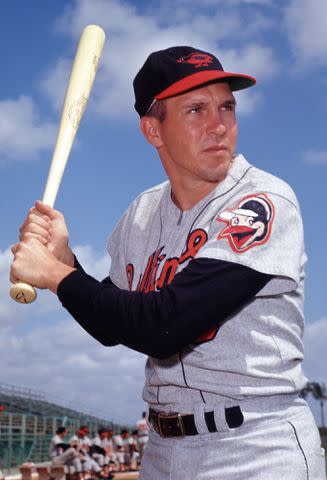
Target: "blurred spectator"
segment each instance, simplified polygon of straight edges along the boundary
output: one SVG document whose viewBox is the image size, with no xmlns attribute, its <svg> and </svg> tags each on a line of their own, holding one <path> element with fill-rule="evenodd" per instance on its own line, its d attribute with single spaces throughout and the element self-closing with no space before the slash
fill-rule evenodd
<svg viewBox="0 0 327 480">
<path fill-rule="evenodd" d="M 102 468 L 109 463 L 109 459 L 106 455 L 106 450 L 108 439 L 108 431 L 104 428 L 100 428 L 97 433 L 94 437 L 91 442 L 91 455 L 97 462 Z"/>
<path fill-rule="evenodd" d="M 140 456 L 138 440 L 138 432 L 139 431 L 135 430 L 132 432 L 132 436 L 129 439 L 129 445 L 131 458 L 130 461 L 130 466 L 131 470 L 138 470 L 140 465 Z"/>
<path fill-rule="evenodd" d="M 142 414 L 142 418 L 136 423 L 136 427 L 138 434 L 138 448 L 140 455 L 140 461 L 141 461 L 143 454 L 144 449 L 149 437 L 149 428 L 146 417 L 146 413 L 145 410 Z"/>
<path fill-rule="evenodd" d="M 82 465 L 78 450 L 71 445 L 72 444 L 64 442 L 64 438 L 68 431 L 65 427 L 59 427 L 56 432 L 55 436 L 53 436 L 50 442 L 50 455 L 53 465 L 64 465 L 73 467 L 75 472 L 78 474 L 78 478 L 81 479 L 82 477 Z"/>
<path fill-rule="evenodd" d="M 119 463 L 116 454 L 115 455 L 113 436 L 114 438 L 115 433 L 112 429 L 108 429 L 108 448 L 107 453 L 109 457 L 109 471 L 111 471 L 119 469 Z"/>
<path fill-rule="evenodd" d="M 82 468 L 84 473 L 84 480 L 86 480 L 94 474 L 101 477 L 102 470 L 98 463 L 91 457 L 90 446 L 91 448 L 91 441 L 87 435 L 88 431 L 88 427 L 82 426 L 77 430 L 75 435 L 71 438 L 70 442 L 79 452 L 82 464 Z"/>
<path fill-rule="evenodd" d="M 118 464 L 118 467 L 119 471 L 124 471 L 126 470 L 125 465 L 125 447 L 123 439 L 123 436 L 127 430 L 123 429 L 120 434 L 116 433 L 112 438 L 115 457 Z"/>
</svg>

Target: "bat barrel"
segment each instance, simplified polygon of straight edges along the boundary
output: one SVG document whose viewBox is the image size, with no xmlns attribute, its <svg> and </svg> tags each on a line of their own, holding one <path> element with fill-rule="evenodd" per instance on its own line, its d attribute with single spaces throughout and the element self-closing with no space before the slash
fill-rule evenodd
<svg viewBox="0 0 327 480">
<path fill-rule="evenodd" d="M 84 113 L 95 78 L 100 57 L 103 49 L 105 38 L 105 33 L 98 25 L 88 25 L 84 29 L 81 35 L 77 50 L 72 67 L 69 80 L 65 94 L 59 127 L 55 146 L 43 197 L 43 202 L 53 207 L 69 155 L 82 117 Z"/>
</svg>

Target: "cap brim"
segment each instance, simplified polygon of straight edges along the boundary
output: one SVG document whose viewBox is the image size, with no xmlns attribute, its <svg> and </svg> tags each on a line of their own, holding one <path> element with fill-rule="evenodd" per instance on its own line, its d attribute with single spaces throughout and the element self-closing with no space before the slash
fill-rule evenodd
<svg viewBox="0 0 327 480">
<path fill-rule="evenodd" d="M 224 81 L 229 83 L 232 91 L 241 90 L 253 86 L 256 82 L 255 78 L 247 75 L 235 73 L 226 72 L 218 70 L 208 70 L 202 71 L 190 75 L 176 82 L 155 96 L 155 100 L 161 100 L 187 91 L 214 81 Z"/>
</svg>

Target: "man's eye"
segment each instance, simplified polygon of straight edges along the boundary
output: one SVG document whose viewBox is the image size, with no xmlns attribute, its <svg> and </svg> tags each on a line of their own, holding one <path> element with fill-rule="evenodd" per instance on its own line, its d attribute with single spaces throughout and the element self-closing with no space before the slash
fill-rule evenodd
<svg viewBox="0 0 327 480">
<path fill-rule="evenodd" d="M 235 104 L 231 103 L 225 103 L 227 104 L 223 105 L 222 110 L 225 111 L 233 111 L 235 108 Z"/>
<path fill-rule="evenodd" d="M 194 106 L 193 108 L 192 106 L 189 110 L 190 113 L 197 113 L 201 111 L 201 106 Z"/>
</svg>

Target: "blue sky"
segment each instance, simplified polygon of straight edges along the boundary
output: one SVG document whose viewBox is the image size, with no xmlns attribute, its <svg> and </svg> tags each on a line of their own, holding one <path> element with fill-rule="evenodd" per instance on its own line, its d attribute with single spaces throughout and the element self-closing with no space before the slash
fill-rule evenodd
<svg viewBox="0 0 327 480">
<path fill-rule="evenodd" d="M 136 422 L 144 406 L 141 397 L 145 357 L 122 347 L 106 349 L 85 334 L 59 305 L 54 295 L 41 291 L 37 303 L 29 306 L 16 305 L 8 298 L 9 282 L 10 246 L 17 240 L 18 228 L 33 201 L 42 196 L 55 140 L 66 83 L 79 35 L 86 24 L 97 23 L 106 31 L 107 39 L 91 98 L 80 127 L 55 206 L 64 212 L 70 232 L 70 243 L 89 272 L 100 279 L 107 274 L 110 262 L 106 250 L 107 238 L 131 200 L 141 191 L 166 179 L 155 151 L 146 144 L 139 131 L 137 116 L 133 109 L 132 79 L 150 51 L 185 44 L 216 53 L 226 69 L 256 76 L 257 86 L 237 95 L 239 130 L 238 150 L 252 163 L 286 180 L 295 190 L 302 208 L 308 262 L 306 272 L 306 297 L 305 372 L 311 380 L 327 382 L 326 364 L 327 318 L 325 295 L 326 247 L 327 229 L 324 197 L 327 173 L 326 115 L 327 111 L 327 2 L 323 0 L 202 0 L 125 1 L 111 0 L 32 0 L 28 2 L 5 0 L 1 6 L 0 29 L 1 81 L 0 104 L 0 210 L 2 221 L 0 233 L 0 345 L 2 354 L 0 382 L 21 385 L 43 390 L 52 396 L 82 405 L 117 421 Z"/>
</svg>

